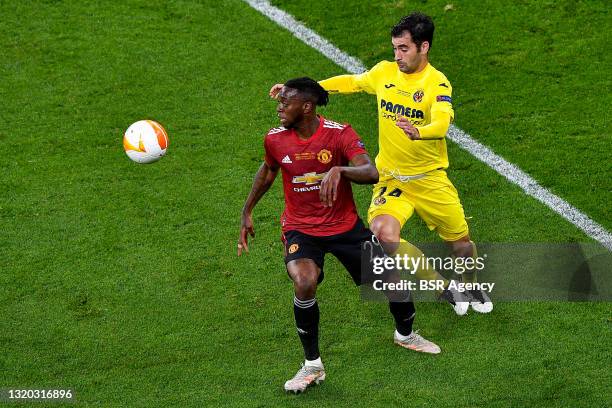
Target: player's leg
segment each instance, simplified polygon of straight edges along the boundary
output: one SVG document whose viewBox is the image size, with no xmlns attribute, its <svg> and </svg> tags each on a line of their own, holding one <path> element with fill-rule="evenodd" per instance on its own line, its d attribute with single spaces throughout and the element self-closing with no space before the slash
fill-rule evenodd
<svg viewBox="0 0 612 408">
<path fill-rule="evenodd" d="M 319 310 L 316 298 L 317 281 L 321 270 L 312 259 L 302 258 L 290 261 L 287 265 L 287 271 L 293 282 L 294 286 L 294 315 L 298 334 L 303 345 L 306 362 L 320 360 L 320 353 L 318 345 Z"/>
<path fill-rule="evenodd" d="M 368 273 L 364 277 L 361 262 L 364 241 L 369 243 L 368 249 L 373 256 L 380 257 L 385 257 L 385 250 L 373 233 L 363 225 L 362 220 L 358 221 L 351 231 L 336 236 L 328 242 L 327 248 L 343 265 L 348 271 L 356 285 L 371 284 L 373 275 Z M 404 291 L 384 291 L 385 295 L 389 301 L 389 309 L 395 322 L 394 342 L 403 347 L 418 351 L 436 354 L 440 352 L 440 347 L 425 339 L 412 329 L 416 312 L 414 304 L 410 297 L 409 291 Z M 400 278 L 396 271 L 384 275 L 384 281 L 398 283 Z"/>
<path fill-rule="evenodd" d="M 477 256 L 478 258 L 476 244 L 470 239 L 469 234 L 457 240 L 453 241 L 447 241 L 447 244 L 451 247 L 453 254 L 456 258 L 472 258 L 476 260 Z M 470 305 L 472 309 L 480 313 L 488 313 L 492 311 L 493 307 L 491 299 L 484 291 L 478 290 L 470 290 L 467 295 L 470 301 Z M 461 276 L 463 282 L 472 283 L 477 283 L 477 272 L 474 268 L 471 270 L 467 270 L 462 273 Z"/>
<path fill-rule="evenodd" d="M 420 249 L 404 240 L 399 236 L 403 225 L 414 212 L 414 206 L 406 191 L 414 181 L 403 183 L 393 180 L 386 180 L 376 185 L 368 214 L 370 228 L 383 244 L 387 253 L 392 256 L 397 255 L 410 257 L 417 259 L 422 258 L 424 254 Z M 458 315 L 465 315 L 469 307 L 468 300 L 456 292 L 437 292 L 437 296 L 450 304 Z M 428 263 L 420 263 L 414 275 L 417 280 L 436 281 L 443 282 L 444 287 L 448 286 L 448 281 Z"/>
<path fill-rule="evenodd" d="M 291 231 L 285 234 L 286 255 L 285 260 L 288 274 L 293 281 L 294 291 L 293 308 L 297 331 L 304 350 L 305 361 L 294 377 L 286 382 L 284 387 L 286 391 L 301 392 L 311 385 L 316 384 L 325 379 L 325 371 L 320 357 L 319 344 L 319 309 L 316 297 L 317 286 L 323 275 L 323 268 L 324 254 L 318 246 L 314 238 L 295 231 Z"/>
<path fill-rule="evenodd" d="M 447 176 L 445 171 L 439 170 L 428 173 L 427 177 L 413 184 L 413 194 L 415 202 L 415 210 L 426 223 L 430 229 L 435 229 L 439 235 L 450 247 L 454 256 L 458 258 L 476 258 L 475 244 L 470 240 L 469 229 L 457 191 Z M 463 271 L 460 278 L 464 282 L 477 282 L 476 269 Z M 485 307 L 476 306 L 475 310 L 485 313 L 493 308 L 490 299 Z M 457 298 L 460 294 L 447 290 L 442 294 L 442 298 Z M 463 314 L 467 313 L 467 308 L 459 310 L 455 307 L 456 314 Z M 467 300 L 473 301 L 471 294 L 466 293 Z M 477 303 L 469 302 L 472 306 Z"/>
<path fill-rule="evenodd" d="M 375 186 L 368 214 L 370 229 L 382 243 L 387 254 L 392 255 L 407 255 L 412 258 L 421 258 L 424 254 L 420 249 L 400 237 L 401 230 L 406 221 L 411 217 L 414 211 L 414 205 L 404 190 L 410 182 L 402 183 L 392 179 L 380 182 Z M 445 285 L 449 282 L 427 263 L 421 265 L 415 272 L 415 277 L 419 280 L 441 280 Z"/>
<path fill-rule="evenodd" d="M 468 232 L 468 234 L 456 240 L 452 241 L 446 241 L 447 245 L 451 248 L 453 256 L 457 258 L 475 258 L 476 256 L 475 244 L 472 242 Z M 477 282 L 477 271 L 474 269 L 464 271 L 461 275 L 462 282 L 468 282 L 472 283 Z"/>
</svg>

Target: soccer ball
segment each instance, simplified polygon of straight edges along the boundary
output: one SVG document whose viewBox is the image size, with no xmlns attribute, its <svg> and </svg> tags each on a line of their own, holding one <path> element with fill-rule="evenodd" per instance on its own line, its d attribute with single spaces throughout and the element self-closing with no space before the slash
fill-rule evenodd
<svg viewBox="0 0 612 408">
<path fill-rule="evenodd" d="M 157 122 L 152 120 L 142 120 L 132 124 L 126 131 L 123 138 L 123 144 L 125 152 L 132 161 L 143 164 L 152 163 L 158 160 L 165 155 L 169 141 L 166 130 Z"/>
</svg>

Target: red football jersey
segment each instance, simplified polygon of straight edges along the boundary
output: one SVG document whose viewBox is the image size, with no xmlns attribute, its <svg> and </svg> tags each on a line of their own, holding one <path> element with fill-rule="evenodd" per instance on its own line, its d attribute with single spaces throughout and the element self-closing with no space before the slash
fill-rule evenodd
<svg viewBox="0 0 612 408">
<path fill-rule="evenodd" d="M 315 133 L 307 140 L 301 140 L 293 129 L 279 128 L 271 129 L 266 136 L 264 142 L 266 163 L 271 166 L 280 166 L 282 174 L 285 200 L 285 208 L 281 218 L 282 231 L 296 230 L 314 236 L 328 236 L 346 232 L 354 226 L 358 216 L 352 193 L 351 182 L 342 177 L 338 187 L 337 199 L 332 207 L 324 207 L 319 198 L 320 182 L 328 171 L 335 166 L 347 166 L 354 156 L 367 153 L 360 138 L 350 125 L 342 125 L 319 116 L 320 124 Z"/>
</svg>

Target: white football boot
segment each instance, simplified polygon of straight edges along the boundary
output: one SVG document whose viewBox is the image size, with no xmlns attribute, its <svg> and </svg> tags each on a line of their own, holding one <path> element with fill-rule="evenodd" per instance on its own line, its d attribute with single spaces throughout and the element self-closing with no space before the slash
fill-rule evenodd
<svg viewBox="0 0 612 408">
<path fill-rule="evenodd" d="M 303 392 L 310 386 L 318 384 L 325 380 L 326 374 L 323 366 L 312 366 L 302 365 L 294 377 L 286 382 L 284 386 L 285 391 L 297 393 Z"/>
<path fill-rule="evenodd" d="M 462 316 L 467 314 L 470 304 L 468 297 L 464 293 L 460 292 L 455 289 L 445 289 L 442 293 L 439 298 L 448 302 L 451 306 L 457 315 Z"/>
<path fill-rule="evenodd" d="M 403 336 L 397 332 L 397 329 L 394 333 L 394 343 L 400 346 L 411 350 L 428 353 L 435 354 L 439 354 L 441 351 L 440 347 L 418 334 L 418 331 L 413 331 L 409 336 Z"/>
<path fill-rule="evenodd" d="M 493 304 L 491 300 L 488 295 L 484 291 L 480 290 L 472 290 L 468 292 L 470 299 L 470 305 L 475 312 L 484 313 L 490 313 L 493 309 Z"/>
</svg>

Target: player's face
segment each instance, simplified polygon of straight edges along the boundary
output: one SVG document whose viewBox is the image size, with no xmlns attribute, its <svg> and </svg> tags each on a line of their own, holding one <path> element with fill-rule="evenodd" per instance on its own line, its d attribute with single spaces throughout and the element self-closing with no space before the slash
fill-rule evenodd
<svg viewBox="0 0 612 408">
<path fill-rule="evenodd" d="M 392 41 L 394 53 L 394 58 L 401 72 L 409 74 L 417 72 L 424 67 L 427 61 L 427 52 L 429 48 L 429 42 L 423 42 L 419 51 L 412 39 L 410 32 L 404 31 L 400 37 L 393 37 Z"/>
<path fill-rule="evenodd" d="M 278 102 L 277 108 L 277 112 L 281 125 L 286 128 L 290 128 L 303 119 L 304 115 L 304 99 L 299 98 L 297 90 L 291 88 L 283 87 L 279 93 L 277 98 Z"/>
</svg>

